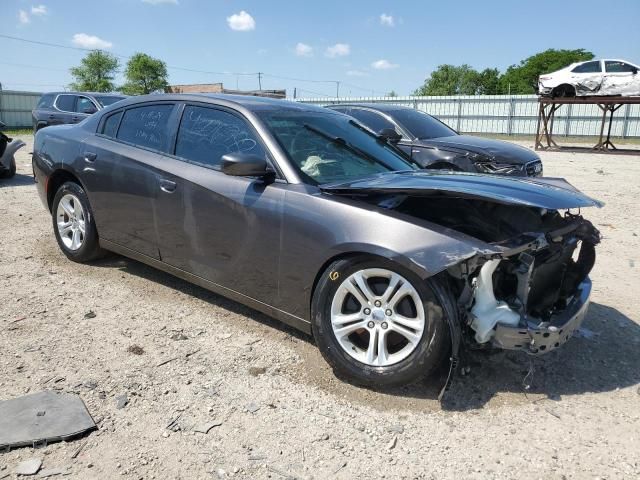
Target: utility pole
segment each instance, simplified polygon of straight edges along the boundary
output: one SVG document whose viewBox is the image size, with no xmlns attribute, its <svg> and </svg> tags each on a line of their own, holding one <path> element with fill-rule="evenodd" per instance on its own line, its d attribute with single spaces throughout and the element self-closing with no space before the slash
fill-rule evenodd
<svg viewBox="0 0 640 480">
<path fill-rule="evenodd" d="M 336 81 L 335 84 L 336 82 L 336 98 L 339 98 L 339 93 L 340 81 Z"/>
<path fill-rule="evenodd" d="M 258 76 L 259 88 L 260 92 L 262 89 L 261 82 L 262 72 L 258 72 Z"/>
<path fill-rule="evenodd" d="M 295 87 L 294 86 L 293 99 L 296 99 L 297 97 L 297 88 Z"/>
</svg>

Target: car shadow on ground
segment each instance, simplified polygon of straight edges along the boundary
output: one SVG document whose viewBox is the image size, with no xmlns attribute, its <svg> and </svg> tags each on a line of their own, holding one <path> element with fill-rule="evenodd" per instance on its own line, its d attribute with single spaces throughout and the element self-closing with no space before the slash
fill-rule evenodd
<svg viewBox="0 0 640 480">
<path fill-rule="evenodd" d="M 31 185 L 35 184 L 34 178 L 30 175 L 26 175 L 17 173 L 11 178 L 0 178 L 0 188 L 8 187 L 23 186 Z"/>
<path fill-rule="evenodd" d="M 467 375 L 456 374 L 449 389 L 445 394 L 441 405 L 444 410 L 463 411 L 482 408 L 494 397 L 503 393 L 527 393 L 533 399 L 561 400 L 564 395 L 605 392 L 640 384 L 640 326 L 615 308 L 593 302 L 584 323 L 577 335 L 560 348 L 538 358 L 521 352 L 469 352 L 462 355 L 461 366 L 471 368 Z M 96 266 L 120 269 L 130 274 L 145 278 L 248 318 L 313 345 L 313 338 L 261 313 L 195 285 L 131 259 L 112 254 L 92 264 Z M 350 385 L 345 378 L 338 382 L 338 393 L 371 399 L 371 394 L 436 402 L 448 371 L 444 368 L 423 382 L 405 387 L 382 389 L 364 389 Z M 324 367 L 319 375 L 310 376 L 325 384 L 320 377 L 334 374 Z"/>
</svg>

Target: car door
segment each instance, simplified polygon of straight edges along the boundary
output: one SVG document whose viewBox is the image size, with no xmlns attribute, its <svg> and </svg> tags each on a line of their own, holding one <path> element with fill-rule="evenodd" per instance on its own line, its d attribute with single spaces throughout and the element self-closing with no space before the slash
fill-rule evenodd
<svg viewBox="0 0 640 480">
<path fill-rule="evenodd" d="M 67 124 L 72 122 L 71 118 L 75 113 L 75 107 L 76 95 L 72 94 L 59 94 L 54 103 L 54 107 L 45 120 L 51 125 Z"/>
<path fill-rule="evenodd" d="M 161 182 L 165 187 L 158 192 L 156 213 L 160 254 L 163 262 L 266 303 L 273 305 L 277 296 L 280 235 L 285 183 L 278 181 L 268 184 L 261 179 L 229 176 L 220 171 L 222 154 L 241 152 L 267 156 L 266 151 L 257 133 L 246 119 L 233 110 L 208 105 L 188 104 L 184 107 L 176 136 L 174 156 L 164 162 Z"/>
<path fill-rule="evenodd" d="M 572 69 L 570 77 L 578 95 L 590 95 L 598 93 L 602 85 L 603 78 L 601 61 L 597 60 L 583 63 Z"/>
<path fill-rule="evenodd" d="M 114 112 L 102 119 L 98 127 L 98 133 L 87 138 L 82 146 L 83 178 L 92 207 L 98 231 L 101 238 L 159 260 L 158 245 L 155 221 L 156 198 L 161 188 L 160 175 L 169 147 L 172 143 L 170 122 L 175 121 L 175 102 L 153 102 Z"/>
<path fill-rule="evenodd" d="M 81 95 L 77 95 L 74 108 L 74 115 L 71 116 L 71 123 L 78 123 L 97 111 L 97 107 L 91 99 L 85 96 Z"/>
<path fill-rule="evenodd" d="M 602 90 L 611 95 L 640 95 L 640 75 L 637 67 L 628 63 L 616 60 L 605 60 L 605 71 Z"/>
</svg>

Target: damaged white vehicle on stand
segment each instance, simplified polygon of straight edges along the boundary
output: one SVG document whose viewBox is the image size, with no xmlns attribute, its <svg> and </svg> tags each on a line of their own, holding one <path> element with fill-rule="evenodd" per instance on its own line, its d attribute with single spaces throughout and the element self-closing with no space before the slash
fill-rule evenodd
<svg viewBox="0 0 640 480">
<path fill-rule="evenodd" d="M 538 94 L 543 96 L 560 97 L 591 96 L 640 96 L 640 81 L 639 66 L 623 60 L 613 59 L 605 59 L 603 60 L 595 60 L 572 64 L 562 69 L 539 77 L 538 88 Z"/>
</svg>

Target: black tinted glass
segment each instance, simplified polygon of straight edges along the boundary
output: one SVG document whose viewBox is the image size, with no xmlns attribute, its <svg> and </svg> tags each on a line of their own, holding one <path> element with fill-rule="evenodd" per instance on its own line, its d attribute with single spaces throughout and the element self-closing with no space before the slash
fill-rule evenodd
<svg viewBox="0 0 640 480">
<path fill-rule="evenodd" d="M 378 133 L 384 129 L 390 128 L 395 130 L 395 126 L 381 115 L 370 111 L 356 108 L 352 108 L 349 114 L 355 118 L 375 132 Z M 402 132 L 397 132 L 400 134 Z"/>
<path fill-rule="evenodd" d="M 222 156 L 229 153 L 250 153 L 265 157 L 265 152 L 245 120 L 224 111 L 211 108 L 187 106 L 184 111 L 177 137 L 175 155 L 206 166 L 216 167 L 220 165 Z"/>
<path fill-rule="evenodd" d="M 123 112 L 118 112 L 111 115 L 105 120 L 102 131 L 103 134 L 110 137 L 115 137 L 117 132 L 118 125 L 123 114 Z"/>
<path fill-rule="evenodd" d="M 73 95 L 59 95 L 56 101 L 56 105 L 58 109 L 63 111 L 70 112 L 74 112 L 75 96 Z"/>
<path fill-rule="evenodd" d="M 600 61 L 594 61 L 588 62 L 583 64 L 576 67 L 571 71 L 574 73 L 597 73 L 601 72 L 601 68 Z"/>
<path fill-rule="evenodd" d="M 95 106 L 91 100 L 86 97 L 78 96 L 76 103 L 75 111 L 79 113 L 86 113 L 95 112 L 96 110 Z"/>
<path fill-rule="evenodd" d="M 37 108 L 48 108 L 52 107 L 53 101 L 54 99 L 54 95 L 50 94 L 46 94 L 41 97 L 37 105 Z"/>
<path fill-rule="evenodd" d="M 110 105 L 118 101 L 122 100 L 127 97 L 115 96 L 95 96 L 95 98 L 102 107 L 105 107 Z"/>
<path fill-rule="evenodd" d="M 408 109 L 400 109 L 389 113 L 397 122 L 405 128 L 415 137 L 419 139 L 427 139 L 445 137 L 457 135 L 457 133 L 449 127 L 435 118 L 425 113 L 418 110 Z"/>
<path fill-rule="evenodd" d="M 626 63 L 617 61 L 605 61 L 605 67 L 607 72 L 618 73 L 632 73 L 638 69 Z"/>
<path fill-rule="evenodd" d="M 166 151 L 168 143 L 168 122 L 174 105 L 153 105 L 143 107 L 133 108 L 125 111 L 120 127 L 117 134 L 117 138 L 124 141 L 132 143 L 139 146 L 162 151 Z"/>
</svg>

